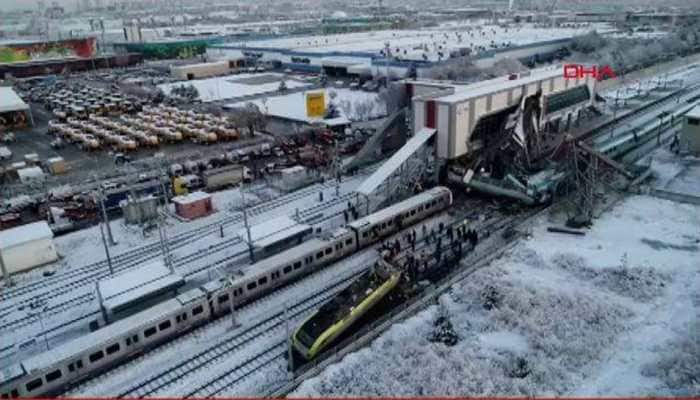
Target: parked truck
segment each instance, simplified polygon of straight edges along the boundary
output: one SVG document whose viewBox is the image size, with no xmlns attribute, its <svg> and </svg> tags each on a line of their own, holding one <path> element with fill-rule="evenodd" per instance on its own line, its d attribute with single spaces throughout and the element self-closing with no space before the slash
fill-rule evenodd
<svg viewBox="0 0 700 400">
<path fill-rule="evenodd" d="M 229 186 L 235 185 L 241 182 L 250 182 L 251 180 L 250 170 L 246 167 L 238 165 L 231 166 L 228 166 L 207 170 L 202 173 L 202 178 L 205 189 L 209 191 L 216 190 Z"/>
</svg>

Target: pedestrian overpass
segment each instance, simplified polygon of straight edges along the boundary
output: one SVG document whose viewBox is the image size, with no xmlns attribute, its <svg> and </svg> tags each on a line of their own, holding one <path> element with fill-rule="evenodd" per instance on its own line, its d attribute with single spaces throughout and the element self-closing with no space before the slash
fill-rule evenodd
<svg viewBox="0 0 700 400">
<path fill-rule="evenodd" d="M 366 213 L 370 212 L 369 208 L 370 198 L 385 190 L 387 199 L 397 196 L 413 187 L 421 175 L 426 172 L 429 160 L 432 156 L 425 145 L 436 132 L 434 128 L 422 128 L 360 185 L 355 191 L 358 197 L 362 197 L 367 203 Z"/>
</svg>

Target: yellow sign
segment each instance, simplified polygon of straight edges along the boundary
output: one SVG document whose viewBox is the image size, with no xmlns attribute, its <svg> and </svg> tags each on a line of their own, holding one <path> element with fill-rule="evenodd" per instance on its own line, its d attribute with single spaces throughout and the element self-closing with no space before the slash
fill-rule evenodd
<svg viewBox="0 0 700 400">
<path fill-rule="evenodd" d="M 312 93 L 306 93 L 306 104 L 307 116 L 311 118 L 324 118 L 326 111 L 325 100 L 325 96 L 324 92 L 316 92 Z"/>
</svg>

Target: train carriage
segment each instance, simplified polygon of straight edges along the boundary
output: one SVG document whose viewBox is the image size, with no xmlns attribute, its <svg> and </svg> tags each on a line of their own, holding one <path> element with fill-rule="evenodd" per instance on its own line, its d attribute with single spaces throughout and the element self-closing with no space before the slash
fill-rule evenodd
<svg viewBox="0 0 700 400">
<path fill-rule="evenodd" d="M 211 310 L 206 304 L 206 293 L 197 287 L 172 299 L 101 329 L 29 358 L 9 369 L 10 373 L 0 376 L 0 398 L 35 397 L 58 392 L 64 387 L 93 375 L 160 343 L 177 336 L 209 319 Z"/>
<path fill-rule="evenodd" d="M 19 364 L 0 370 L 0 398 L 37 397 L 59 392 L 65 386 L 84 379 L 119 363 L 211 319 L 229 312 L 232 302 L 235 306 L 254 300 L 271 291 L 351 254 L 424 218 L 443 210 L 453 202 L 449 188 L 436 187 L 349 224 L 324 237 L 314 238 L 285 251 L 244 268 L 230 277 L 211 282 L 84 336 L 64 344 L 50 351 L 30 358 Z"/>
</svg>

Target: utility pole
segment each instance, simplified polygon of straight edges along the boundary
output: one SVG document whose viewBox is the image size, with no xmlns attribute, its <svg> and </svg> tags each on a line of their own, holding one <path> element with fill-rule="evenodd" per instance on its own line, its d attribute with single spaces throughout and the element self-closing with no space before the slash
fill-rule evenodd
<svg viewBox="0 0 700 400">
<path fill-rule="evenodd" d="M 109 250 L 109 246 L 107 244 L 105 237 L 103 225 L 102 223 L 99 224 L 101 236 L 104 248 L 109 271 L 110 272 L 110 276 L 114 276 L 113 266 L 112 264 Z"/>
<path fill-rule="evenodd" d="M 241 183 L 240 190 L 241 195 L 243 203 L 242 205 L 243 209 L 244 226 L 246 230 L 247 238 L 248 245 L 249 255 L 251 262 L 255 262 L 252 240 L 251 235 L 250 228 L 247 215 L 247 210 L 244 193 L 243 183 Z"/>
<path fill-rule="evenodd" d="M 291 381 L 294 376 L 294 363 L 292 347 L 292 342 L 290 329 L 289 324 L 289 315 L 288 306 L 285 301 L 284 309 L 284 313 L 285 327 L 287 342 L 287 352 L 289 363 L 288 379 Z"/>
<path fill-rule="evenodd" d="M 230 277 L 228 281 L 231 287 L 231 290 L 229 294 L 231 315 L 231 321 L 232 329 L 234 329 L 240 326 L 237 322 L 235 316 L 234 294 L 234 288 L 233 284 L 232 279 Z"/>
<path fill-rule="evenodd" d="M 113 246 L 117 244 L 114 240 L 109 222 L 109 220 L 104 202 L 105 197 L 103 188 L 100 181 L 98 184 L 99 190 L 99 202 L 101 210 L 103 221 L 106 226 L 108 237 L 110 245 Z"/>
</svg>

